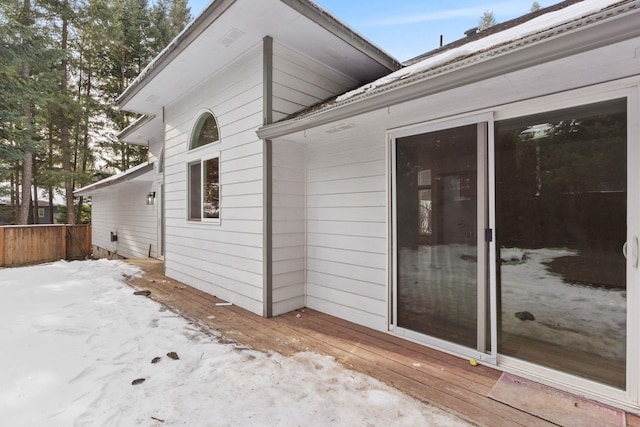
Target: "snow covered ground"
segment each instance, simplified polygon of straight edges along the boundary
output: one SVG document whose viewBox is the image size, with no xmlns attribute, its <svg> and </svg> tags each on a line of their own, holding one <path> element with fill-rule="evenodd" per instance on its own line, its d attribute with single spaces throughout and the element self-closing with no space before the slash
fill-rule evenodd
<svg viewBox="0 0 640 427">
<path fill-rule="evenodd" d="M 0 424 L 8 426 L 310 426 L 403 426 L 466 425 L 457 418 L 419 402 L 371 378 L 341 367 L 332 358 L 312 353 L 300 353 L 293 357 L 284 357 L 276 353 L 262 353 L 229 344 L 223 344 L 148 298 L 133 295 L 133 290 L 123 282 L 124 276 L 138 274 L 136 269 L 122 262 L 101 260 L 97 261 L 61 262 L 39 266 L 0 270 Z M 177 352 L 178 360 L 167 357 L 168 352 Z M 155 357 L 162 357 L 157 363 L 150 363 Z M 145 380 L 133 386 L 137 379 Z"/>
</svg>

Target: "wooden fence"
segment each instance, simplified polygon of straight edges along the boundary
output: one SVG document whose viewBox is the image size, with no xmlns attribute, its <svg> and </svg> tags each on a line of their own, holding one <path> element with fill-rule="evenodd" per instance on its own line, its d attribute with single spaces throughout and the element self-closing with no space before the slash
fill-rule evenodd
<svg viewBox="0 0 640 427">
<path fill-rule="evenodd" d="M 91 225 L 32 225 L 28 226 L 0 226 L 0 267 L 8 267 L 48 262 L 63 259 L 69 260 L 84 259 L 91 253 Z"/>
</svg>

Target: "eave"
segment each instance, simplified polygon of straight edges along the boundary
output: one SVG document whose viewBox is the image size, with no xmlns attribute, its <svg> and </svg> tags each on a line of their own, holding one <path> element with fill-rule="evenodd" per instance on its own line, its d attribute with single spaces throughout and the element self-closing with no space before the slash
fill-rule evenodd
<svg viewBox="0 0 640 427">
<path fill-rule="evenodd" d="M 640 1 L 632 1 L 591 15 L 490 49 L 404 78 L 343 100 L 334 100 L 293 118 L 260 128 L 257 132 L 259 139 L 273 139 L 352 117 L 463 86 L 558 59 L 581 53 L 640 36 Z"/>
<path fill-rule="evenodd" d="M 74 196 L 88 196 L 112 186 L 135 180 L 140 181 L 149 182 L 153 181 L 153 175 L 154 163 L 143 163 L 143 164 L 136 166 L 125 171 L 74 191 Z"/>
<path fill-rule="evenodd" d="M 190 86 L 182 84 L 176 92 L 185 93 L 200 81 L 217 71 L 205 59 L 216 58 L 216 65 L 223 66 L 233 58 L 228 53 L 236 49 L 235 55 L 240 55 L 249 48 L 258 44 L 267 35 L 274 36 L 274 41 L 295 44 L 310 31 L 328 48 L 336 47 L 340 43 L 339 55 L 350 58 L 346 63 L 342 58 L 335 63 L 347 69 L 351 69 L 349 64 L 354 63 L 357 55 L 361 75 L 357 79 L 369 81 L 401 67 L 400 63 L 333 16 L 309 0 L 262 0 L 259 5 L 242 0 L 215 0 L 170 43 L 140 74 L 117 99 L 116 103 L 120 108 L 142 114 L 157 114 L 160 107 L 171 102 L 167 97 L 155 99 L 162 87 L 145 90 L 158 76 L 173 73 L 176 79 L 184 76 L 179 72 L 180 64 L 187 57 L 193 58 L 193 51 L 201 52 L 197 58 L 198 65 L 189 63 L 190 70 L 198 70 L 201 66 L 202 74 L 188 76 Z M 256 34 L 242 39 L 231 47 L 218 45 L 224 35 L 211 36 L 222 29 L 226 32 L 232 32 L 237 28 L 243 34 L 251 31 L 242 25 L 248 25 L 254 28 L 265 26 L 266 33 Z M 288 31 L 293 15 L 304 19 L 306 25 L 295 30 Z M 140 106 L 143 99 L 155 105 Z M 234 21 L 227 18 L 234 15 Z M 183 54 L 191 51 L 191 56 Z M 207 45 L 201 45 L 206 39 Z M 315 56 L 317 50 L 311 50 Z M 259 12 L 254 9 L 265 9 Z"/>
</svg>

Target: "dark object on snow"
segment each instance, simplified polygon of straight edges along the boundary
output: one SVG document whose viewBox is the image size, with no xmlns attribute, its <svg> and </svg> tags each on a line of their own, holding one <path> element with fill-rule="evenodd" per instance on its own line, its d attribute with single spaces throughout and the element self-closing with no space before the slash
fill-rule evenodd
<svg viewBox="0 0 640 427">
<path fill-rule="evenodd" d="M 174 360 L 179 360 L 179 357 L 176 352 L 171 352 L 167 353 L 167 355 L 168 357 Z"/>
<path fill-rule="evenodd" d="M 151 362 L 153 364 L 158 363 L 161 359 L 161 357 L 154 357 Z"/>
<path fill-rule="evenodd" d="M 527 311 L 523 311 L 521 312 L 517 312 L 516 311 L 515 316 L 522 321 L 530 320 L 531 321 L 535 321 L 535 318 L 533 314 Z"/>
<path fill-rule="evenodd" d="M 133 385 L 137 385 L 143 383 L 145 380 L 145 378 L 141 378 L 133 380 L 131 384 Z"/>
<path fill-rule="evenodd" d="M 139 291 L 135 291 L 134 294 L 135 295 L 147 296 L 148 297 L 151 293 L 151 291 L 147 290 L 141 290 Z"/>
</svg>

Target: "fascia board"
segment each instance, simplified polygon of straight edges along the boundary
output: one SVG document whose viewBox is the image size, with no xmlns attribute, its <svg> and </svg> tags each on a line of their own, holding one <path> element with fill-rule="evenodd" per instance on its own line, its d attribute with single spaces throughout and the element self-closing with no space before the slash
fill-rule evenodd
<svg viewBox="0 0 640 427">
<path fill-rule="evenodd" d="M 349 118 L 390 106 L 424 97 L 543 63 L 581 53 L 640 36 L 640 9 L 636 8 L 622 15 L 594 23 L 590 21 L 583 25 L 573 22 L 553 31 L 552 35 L 544 33 L 528 37 L 529 41 L 518 40 L 503 46 L 497 47 L 481 55 L 474 56 L 379 88 L 373 91 L 335 104 L 305 116 L 263 127 L 256 132 L 260 139 L 276 139 L 280 137 Z"/>
</svg>

